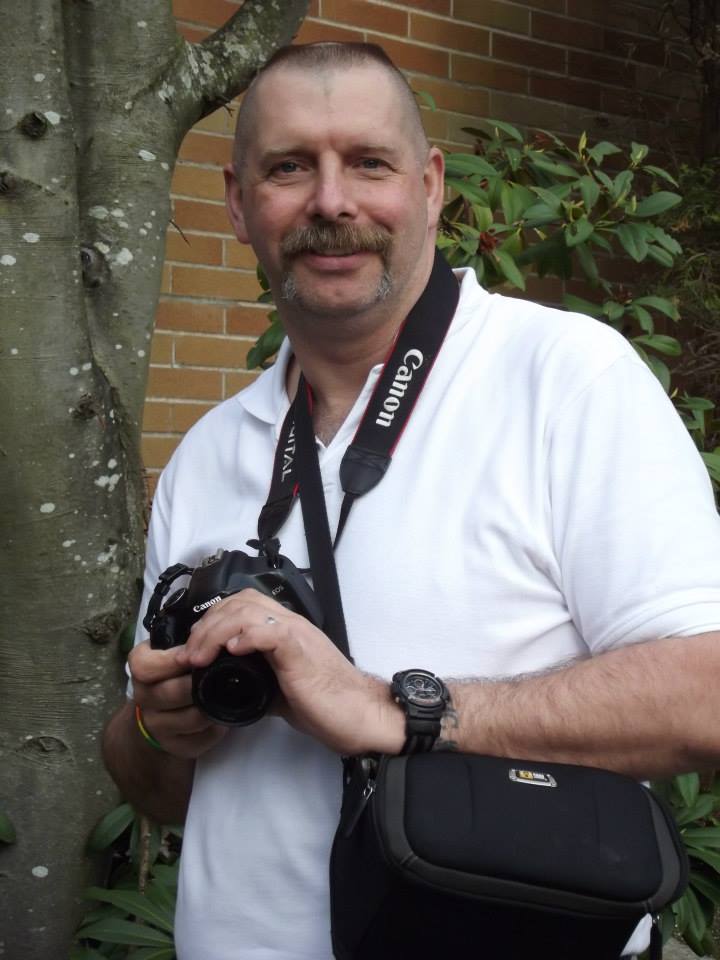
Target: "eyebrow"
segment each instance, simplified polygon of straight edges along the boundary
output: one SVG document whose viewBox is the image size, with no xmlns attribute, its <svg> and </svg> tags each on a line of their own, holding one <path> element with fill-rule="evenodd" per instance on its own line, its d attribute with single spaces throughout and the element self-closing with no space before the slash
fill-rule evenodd
<svg viewBox="0 0 720 960">
<path fill-rule="evenodd" d="M 305 147 L 288 145 L 287 147 L 272 149 L 263 153 L 260 158 L 261 165 L 268 165 L 287 156 L 310 157 L 312 152 Z M 391 146 L 379 144 L 361 143 L 352 147 L 348 152 L 354 155 L 379 155 L 394 159 L 399 156 L 399 151 Z"/>
</svg>

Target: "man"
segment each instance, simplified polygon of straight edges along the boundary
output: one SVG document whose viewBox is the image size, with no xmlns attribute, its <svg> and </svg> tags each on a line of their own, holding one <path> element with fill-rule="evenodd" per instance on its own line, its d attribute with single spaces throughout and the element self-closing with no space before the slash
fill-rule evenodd
<svg viewBox="0 0 720 960">
<path fill-rule="evenodd" d="M 391 695 L 389 680 L 396 671 L 420 666 L 448 680 L 453 707 L 445 712 L 438 744 L 463 751 L 597 765 L 645 778 L 717 764 L 720 746 L 713 687 L 720 672 L 720 532 L 705 470 L 658 384 L 621 337 L 595 321 L 484 293 L 470 271 L 457 271 L 461 298 L 449 331 L 382 482 L 355 504 L 335 554 L 354 666 L 317 627 L 256 591 L 244 591 L 212 606 L 197 623 L 186 646 L 170 651 L 150 650 L 141 630 L 129 661 L 140 722 L 164 752 L 154 749 L 139 731 L 131 701 L 109 723 L 104 744 L 107 764 L 128 799 L 164 823 L 182 819 L 189 801 L 176 929 L 179 960 L 330 958 L 327 864 L 342 791 L 338 756 L 403 750 L 406 715 Z M 145 605 L 161 571 L 177 561 L 194 566 L 218 548 L 243 549 L 266 499 L 281 425 L 301 371 L 313 390 L 313 420 L 330 523 L 336 529 L 342 496 L 337 472 L 399 329 L 430 278 L 443 191 L 443 154 L 428 146 L 410 89 L 379 49 L 362 45 L 323 44 L 284 49 L 254 81 L 239 116 L 234 164 L 226 169 L 228 211 L 239 241 L 251 244 L 266 272 L 288 336 L 274 367 L 243 393 L 219 406 L 190 431 L 158 485 L 148 546 Z M 234 654 L 262 651 L 278 678 L 281 693 L 272 716 L 244 729 L 218 726 L 192 705 L 188 670 L 209 664 L 223 648 Z M 279 532 L 283 551 L 299 568 L 309 565 L 300 509 L 294 509 Z"/>
</svg>

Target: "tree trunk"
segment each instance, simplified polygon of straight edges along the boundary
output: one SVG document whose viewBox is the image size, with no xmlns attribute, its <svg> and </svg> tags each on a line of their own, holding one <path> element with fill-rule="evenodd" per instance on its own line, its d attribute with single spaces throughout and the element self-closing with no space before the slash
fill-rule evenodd
<svg viewBox="0 0 720 960">
<path fill-rule="evenodd" d="M 0 50 L 0 347 L 0 809 L 16 827 L 17 842 L 0 846 L 0 955 L 9 960 L 62 960 L 83 907 L 81 895 L 92 868 L 83 851 L 90 828 L 117 800 L 101 764 L 98 744 L 104 722 L 122 699 L 124 682 L 117 640 L 135 625 L 142 570 L 145 498 L 139 449 L 141 416 L 154 311 L 159 291 L 172 171 L 180 142 L 190 125 L 242 89 L 277 46 L 290 41 L 307 10 L 307 0 L 286 0 L 271 5 L 248 0 L 223 29 L 199 47 L 187 44 L 176 32 L 168 0 L 24 0 L 3 21 Z"/>
</svg>

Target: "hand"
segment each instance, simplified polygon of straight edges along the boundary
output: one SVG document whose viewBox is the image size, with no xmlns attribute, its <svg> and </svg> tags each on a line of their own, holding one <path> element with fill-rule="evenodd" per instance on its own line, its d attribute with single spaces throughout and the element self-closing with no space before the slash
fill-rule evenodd
<svg viewBox="0 0 720 960">
<path fill-rule="evenodd" d="M 326 635 L 305 618 L 288 610 L 269 597 L 253 589 L 246 589 L 215 604 L 193 626 L 187 643 L 173 651 L 177 665 L 183 669 L 208 666 L 223 647 L 236 656 L 258 651 L 265 656 L 276 675 L 282 694 L 273 709 L 297 729 L 312 736 L 340 754 L 351 755 L 372 751 L 398 753 L 404 743 L 404 715 L 391 698 L 389 684 L 356 669 L 339 651 Z"/>
<path fill-rule="evenodd" d="M 194 759 L 213 747 L 226 735 L 228 728 L 215 723 L 192 703 L 191 678 L 186 666 L 181 666 L 175 656 L 175 650 L 153 650 L 147 641 L 136 646 L 129 654 L 128 661 L 134 689 L 134 700 L 141 708 L 145 727 L 166 752 L 179 758 Z"/>
</svg>

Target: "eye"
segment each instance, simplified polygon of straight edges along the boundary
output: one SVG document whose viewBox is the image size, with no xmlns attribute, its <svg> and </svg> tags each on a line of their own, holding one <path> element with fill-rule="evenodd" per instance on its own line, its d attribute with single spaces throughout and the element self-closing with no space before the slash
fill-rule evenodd
<svg viewBox="0 0 720 960">
<path fill-rule="evenodd" d="M 281 160 L 272 166 L 269 171 L 269 177 L 281 177 L 290 176 L 297 173 L 301 170 L 300 164 L 293 160 Z"/>
<path fill-rule="evenodd" d="M 363 158 L 360 162 L 364 169 L 373 170 L 378 170 L 387 165 L 383 161 L 377 158 L 371 157 Z"/>
</svg>

